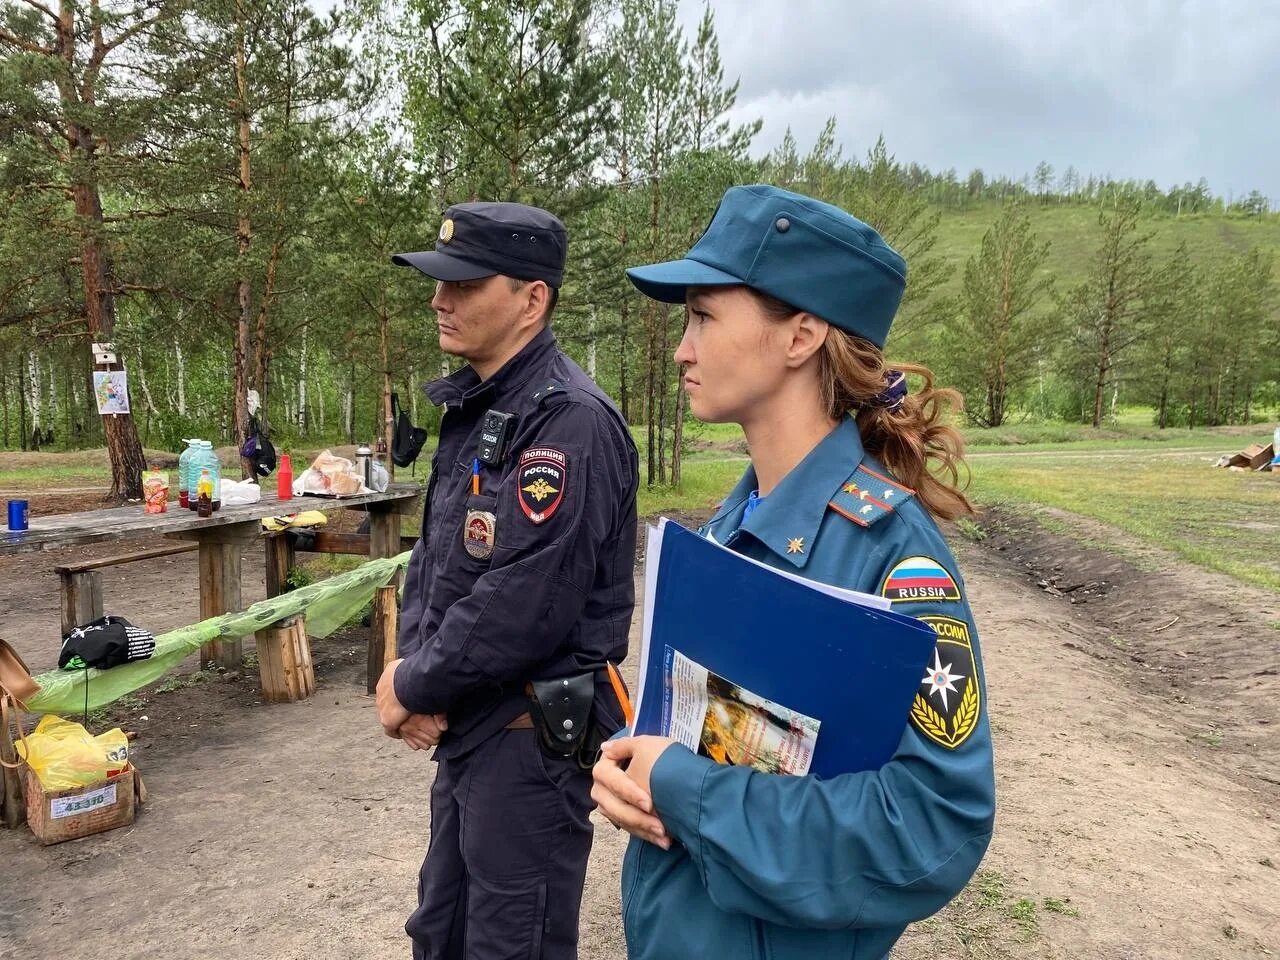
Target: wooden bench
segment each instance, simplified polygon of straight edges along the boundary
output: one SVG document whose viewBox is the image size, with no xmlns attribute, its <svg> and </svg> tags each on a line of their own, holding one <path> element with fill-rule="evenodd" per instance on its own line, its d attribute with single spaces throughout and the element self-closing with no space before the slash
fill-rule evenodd
<svg viewBox="0 0 1280 960">
<path fill-rule="evenodd" d="M 61 629 L 64 637 L 74 628 L 101 618 L 104 614 L 101 569 L 134 562 L 194 552 L 198 550 L 198 543 L 184 543 L 54 567 L 61 584 Z"/>
</svg>

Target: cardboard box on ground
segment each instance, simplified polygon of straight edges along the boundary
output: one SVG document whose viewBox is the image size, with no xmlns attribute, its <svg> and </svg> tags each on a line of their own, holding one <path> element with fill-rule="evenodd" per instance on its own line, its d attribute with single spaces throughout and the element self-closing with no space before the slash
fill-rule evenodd
<svg viewBox="0 0 1280 960">
<path fill-rule="evenodd" d="M 46 846 L 126 826 L 134 822 L 137 810 L 145 800 L 146 790 L 138 771 L 131 764 L 104 782 L 66 790 L 46 791 L 29 767 L 23 770 L 27 821 L 34 835 Z"/>
<path fill-rule="evenodd" d="M 1276 458 L 1274 444 L 1251 444 L 1235 455 L 1220 457 L 1215 465 L 1237 470 L 1252 471 L 1270 471 L 1274 473 L 1280 473 L 1274 469 L 1272 461 Z"/>
</svg>

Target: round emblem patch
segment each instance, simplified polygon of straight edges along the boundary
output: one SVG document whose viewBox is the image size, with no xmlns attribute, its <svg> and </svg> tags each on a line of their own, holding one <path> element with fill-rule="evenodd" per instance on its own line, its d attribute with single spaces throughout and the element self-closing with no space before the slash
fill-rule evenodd
<svg viewBox="0 0 1280 960">
<path fill-rule="evenodd" d="M 451 219 L 445 219 L 442 223 L 439 232 L 439 242 L 446 243 L 450 242 L 454 234 L 454 221 Z"/>
<path fill-rule="evenodd" d="M 463 545 L 468 555 L 476 559 L 487 559 L 492 555 L 496 541 L 496 519 L 494 514 L 490 512 L 472 510 L 467 513 L 463 529 Z"/>
</svg>

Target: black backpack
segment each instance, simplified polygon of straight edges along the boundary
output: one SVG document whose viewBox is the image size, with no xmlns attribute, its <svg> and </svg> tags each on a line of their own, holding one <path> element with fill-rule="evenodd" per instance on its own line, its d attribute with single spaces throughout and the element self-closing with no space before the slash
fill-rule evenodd
<svg viewBox="0 0 1280 960">
<path fill-rule="evenodd" d="M 395 420 L 395 429 L 392 444 L 391 455 L 395 466 L 406 467 L 414 463 L 427 439 L 428 433 L 424 428 L 413 426 L 408 415 L 399 405 L 398 394 L 392 393 L 392 413 Z"/>
<path fill-rule="evenodd" d="M 90 667 L 105 669 L 122 664 L 151 657 L 157 647 L 152 632 L 135 626 L 123 617 L 108 615 L 73 629 L 63 639 L 58 665 L 62 669 L 78 670 Z"/>
<path fill-rule="evenodd" d="M 254 479 L 266 478 L 277 467 L 277 455 L 276 450 L 264 431 L 260 427 L 255 415 L 250 414 L 249 435 L 241 446 L 241 456 L 251 461 Z"/>
</svg>

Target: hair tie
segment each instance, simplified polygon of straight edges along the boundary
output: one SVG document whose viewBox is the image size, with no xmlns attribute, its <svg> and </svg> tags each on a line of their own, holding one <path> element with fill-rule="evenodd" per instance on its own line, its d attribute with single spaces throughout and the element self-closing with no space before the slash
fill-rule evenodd
<svg viewBox="0 0 1280 960">
<path fill-rule="evenodd" d="M 866 405 L 875 408 L 881 408 L 893 413 L 901 408 L 908 393 L 908 386 L 906 376 L 902 371 L 894 370 L 886 370 L 884 374 L 885 388 L 871 399 Z"/>
</svg>

